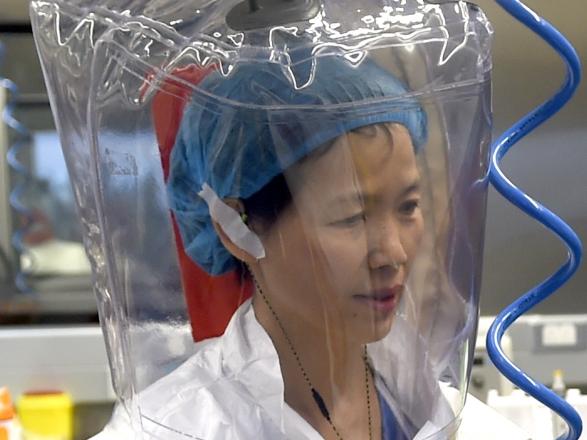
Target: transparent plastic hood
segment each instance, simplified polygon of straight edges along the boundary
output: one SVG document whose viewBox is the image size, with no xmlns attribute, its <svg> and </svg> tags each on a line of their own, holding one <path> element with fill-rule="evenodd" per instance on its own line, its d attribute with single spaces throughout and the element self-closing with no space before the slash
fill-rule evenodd
<svg viewBox="0 0 587 440">
<path fill-rule="evenodd" d="M 97 299 L 117 395 L 132 421 L 136 438 L 270 439 L 371 438 L 396 439 L 451 438 L 457 430 L 466 394 L 476 332 L 482 261 L 490 129 L 490 25 L 478 7 L 464 2 L 386 1 L 347 2 L 289 2 L 287 7 L 269 2 L 239 4 L 233 1 L 145 3 L 32 1 L 32 23 L 85 234 L 85 244 L 93 266 Z"/>
</svg>

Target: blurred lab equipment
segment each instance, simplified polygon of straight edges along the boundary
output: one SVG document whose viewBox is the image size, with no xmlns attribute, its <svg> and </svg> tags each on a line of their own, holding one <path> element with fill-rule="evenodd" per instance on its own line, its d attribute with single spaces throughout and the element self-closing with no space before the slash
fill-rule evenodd
<svg viewBox="0 0 587 440">
<path fill-rule="evenodd" d="M 532 440 L 550 440 L 554 438 L 558 438 L 566 433 L 566 423 L 561 419 L 547 407 L 518 388 L 507 394 L 503 394 L 496 390 L 490 390 L 488 394 L 487 403 L 489 406 L 520 427 L 529 434 Z M 581 394 L 581 390 L 572 388 L 565 391 L 562 398 L 579 413 L 581 417 L 585 420 L 587 416 L 587 395 Z M 587 439 L 587 435 L 584 431 L 578 439 L 583 440 Z"/>
<path fill-rule="evenodd" d="M 7 387 L 0 386 L 0 440 L 22 440 L 22 433 L 20 425 L 17 419 L 13 404 L 11 395 Z"/>
<path fill-rule="evenodd" d="M 3 15 L 0 19 L 0 44 L 3 49 L 0 59 L 0 209 L 2 216 L 0 228 L 0 323 L 40 323 L 44 321 L 96 321 L 96 309 L 91 287 L 90 267 L 81 240 L 80 226 L 75 213 L 74 198 L 47 99 L 29 25 L 21 22 L 7 22 L 9 15 Z M 7 7 L 12 11 L 12 3 Z"/>
</svg>

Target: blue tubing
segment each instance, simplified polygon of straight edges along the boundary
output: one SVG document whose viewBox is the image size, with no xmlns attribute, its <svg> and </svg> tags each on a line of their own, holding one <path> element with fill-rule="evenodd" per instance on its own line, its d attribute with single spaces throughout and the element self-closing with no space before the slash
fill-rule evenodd
<svg viewBox="0 0 587 440">
<path fill-rule="evenodd" d="M 26 181 L 32 177 L 30 171 L 22 164 L 18 158 L 20 151 L 27 146 L 30 139 L 30 133 L 28 129 L 14 117 L 15 103 L 18 97 L 18 88 L 14 82 L 6 78 L 0 77 L 0 88 L 6 88 L 9 97 L 0 118 L 5 124 L 15 132 L 15 140 L 8 149 L 7 157 L 7 161 L 14 173 L 20 177 L 21 182 L 16 185 L 11 192 L 9 198 L 9 202 L 12 207 L 19 216 L 19 220 L 25 223 L 15 230 L 12 237 L 12 244 L 17 250 L 20 256 L 24 250 L 23 237 L 30 228 L 33 222 L 30 209 L 22 203 L 22 197 L 25 191 L 25 185 L 21 181 Z M 15 276 L 14 282 L 19 291 L 24 292 L 32 292 L 26 280 L 26 276 L 19 270 Z M 0 45 L 0 62 L 3 54 L 2 47 Z"/>
<path fill-rule="evenodd" d="M 503 334 L 517 318 L 548 297 L 568 280 L 575 272 L 580 264 L 582 253 L 582 244 L 575 232 L 565 223 L 553 213 L 520 190 L 504 175 L 498 164 L 513 145 L 552 116 L 566 104 L 578 87 L 581 76 L 581 67 L 578 55 L 570 43 L 550 24 L 517 0 L 496 0 L 505 10 L 540 36 L 559 54 L 565 63 L 567 69 L 565 82 L 556 94 L 519 121 L 504 133 L 493 145 L 489 174 L 491 183 L 505 198 L 555 233 L 568 247 L 568 260 L 552 275 L 537 286 L 527 292 L 499 313 L 489 330 L 486 343 L 489 356 L 495 365 L 510 381 L 557 413 L 568 424 L 568 431 L 557 440 L 578 440 L 582 431 L 582 424 L 580 416 L 566 401 L 542 384 L 537 382 L 510 361 L 505 355 L 500 344 Z"/>
</svg>

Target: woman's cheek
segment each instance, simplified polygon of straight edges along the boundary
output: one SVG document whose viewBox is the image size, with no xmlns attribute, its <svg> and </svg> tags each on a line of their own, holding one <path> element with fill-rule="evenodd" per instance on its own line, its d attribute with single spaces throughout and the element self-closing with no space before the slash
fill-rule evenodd
<svg viewBox="0 0 587 440">
<path fill-rule="evenodd" d="M 419 215 L 405 232 L 409 249 L 407 253 L 411 262 L 415 258 L 419 250 L 424 234 L 424 223 L 423 219 L 421 215 Z"/>
<path fill-rule="evenodd" d="M 348 288 L 352 280 L 355 280 L 361 269 L 361 265 L 366 261 L 367 249 L 366 236 L 363 229 L 363 233 L 350 233 L 350 231 L 337 231 L 323 232 L 320 237 L 318 245 L 326 263 L 325 271 L 325 276 L 332 278 L 330 281 L 336 285 L 337 290 Z"/>
</svg>

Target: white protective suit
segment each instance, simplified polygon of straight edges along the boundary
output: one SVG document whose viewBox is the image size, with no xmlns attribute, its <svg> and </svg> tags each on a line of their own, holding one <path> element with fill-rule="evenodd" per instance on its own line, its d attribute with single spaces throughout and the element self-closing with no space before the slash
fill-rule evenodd
<svg viewBox="0 0 587 440">
<path fill-rule="evenodd" d="M 268 335 L 256 319 L 250 299 L 237 310 L 223 336 L 201 342 L 195 354 L 186 362 L 139 395 L 143 440 L 183 440 L 190 438 L 209 440 L 274 440 L 281 439 L 304 440 L 321 440 L 322 436 L 284 401 L 284 387 L 277 354 Z M 473 397 L 468 396 L 457 438 L 481 440 L 488 439 L 528 440 L 530 436 Z M 440 398 L 436 399 L 433 419 L 426 422 L 413 439 L 424 439 L 454 418 L 445 398 L 451 391 L 448 386 L 440 385 Z M 133 432 L 125 412 L 117 408 L 108 426 L 91 440 L 127 440 L 133 438 Z M 381 376 L 376 376 L 376 387 L 397 414 L 402 414 Z M 369 345 L 368 351 L 376 371 L 381 348 L 385 346 L 385 340 Z M 189 427 L 189 435 L 182 431 L 182 427 Z"/>
</svg>

